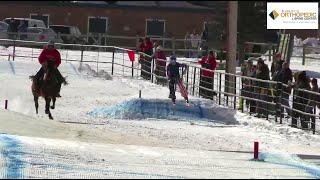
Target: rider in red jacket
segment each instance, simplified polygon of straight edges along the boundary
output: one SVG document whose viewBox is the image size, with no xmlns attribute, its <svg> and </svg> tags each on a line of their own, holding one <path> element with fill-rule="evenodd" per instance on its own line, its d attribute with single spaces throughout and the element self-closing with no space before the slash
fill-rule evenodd
<svg viewBox="0 0 320 180">
<path fill-rule="evenodd" d="M 35 84 L 34 82 L 35 88 L 35 92 L 38 93 L 40 92 L 39 85 L 43 77 L 48 64 L 48 61 L 54 61 L 54 67 L 56 71 L 54 71 L 56 74 L 57 79 L 59 84 L 61 85 L 62 83 L 66 84 L 65 78 L 63 77 L 57 68 L 58 68 L 61 63 L 61 57 L 59 51 L 55 49 L 55 45 L 53 41 L 49 41 L 46 47 L 44 48 L 39 57 L 38 60 L 41 65 L 41 67 L 40 69 L 35 76 Z M 59 93 L 57 96 L 57 97 L 61 97 Z"/>
<path fill-rule="evenodd" d="M 55 61 L 56 69 L 61 63 L 61 57 L 59 51 L 54 48 L 54 44 L 52 45 L 47 44 L 49 45 L 45 48 L 44 49 L 41 53 L 38 59 L 39 62 L 42 66 L 44 62 L 45 63 L 49 60 L 53 60 Z"/>
</svg>

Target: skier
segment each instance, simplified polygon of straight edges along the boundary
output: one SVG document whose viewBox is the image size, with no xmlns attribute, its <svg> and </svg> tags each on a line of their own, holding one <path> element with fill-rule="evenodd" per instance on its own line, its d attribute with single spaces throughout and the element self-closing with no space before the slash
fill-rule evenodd
<svg viewBox="0 0 320 180">
<path fill-rule="evenodd" d="M 180 79 L 179 68 L 181 67 L 185 69 L 188 67 L 184 64 L 181 64 L 177 62 L 176 61 L 176 57 L 172 55 L 171 57 L 170 55 L 170 62 L 167 66 L 167 76 L 169 84 L 169 88 L 170 92 L 169 98 L 171 98 L 174 106 L 175 104 L 175 98 L 176 100 L 175 92 L 175 88 L 176 84 L 178 84 L 181 94 L 182 97 L 184 97 L 187 106 L 189 106 L 188 93 L 185 87 L 182 82 L 181 77 Z"/>
</svg>

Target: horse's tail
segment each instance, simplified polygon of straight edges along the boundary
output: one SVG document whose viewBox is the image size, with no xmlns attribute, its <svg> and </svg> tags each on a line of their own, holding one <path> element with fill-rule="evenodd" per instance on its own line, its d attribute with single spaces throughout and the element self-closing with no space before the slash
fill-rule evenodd
<svg viewBox="0 0 320 180">
<path fill-rule="evenodd" d="M 68 76 L 64 77 L 64 82 L 63 83 L 64 85 L 68 85 L 70 83 L 67 81 L 67 77 L 69 77 Z"/>
</svg>

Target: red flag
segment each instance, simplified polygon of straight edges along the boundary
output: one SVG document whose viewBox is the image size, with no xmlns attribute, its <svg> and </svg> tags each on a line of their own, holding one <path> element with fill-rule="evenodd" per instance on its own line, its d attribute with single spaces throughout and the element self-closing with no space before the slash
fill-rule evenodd
<svg viewBox="0 0 320 180">
<path fill-rule="evenodd" d="M 131 62 L 134 62 L 135 60 L 135 52 L 131 50 L 129 50 L 128 53 L 129 58 Z"/>
</svg>

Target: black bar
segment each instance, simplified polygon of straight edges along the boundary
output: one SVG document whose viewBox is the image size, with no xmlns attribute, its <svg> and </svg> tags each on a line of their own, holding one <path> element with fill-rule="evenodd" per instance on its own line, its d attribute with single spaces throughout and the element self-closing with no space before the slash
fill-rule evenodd
<svg viewBox="0 0 320 180">
<path fill-rule="evenodd" d="M 15 50 L 16 44 L 16 40 L 14 40 L 13 47 L 13 62 L 15 59 Z"/>
<path fill-rule="evenodd" d="M 188 81 L 189 75 L 189 66 L 187 66 L 187 71 L 186 69 L 187 76 L 186 74 L 187 78 L 186 83 L 187 81 L 186 87 L 187 93 L 188 91 L 188 85 L 189 79 Z"/>
<path fill-rule="evenodd" d="M 151 83 L 153 83 L 154 79 L 154 59 L 153 58 L 151 59 L 152 63 L 150 68 L 151 78 Z"/>
<path fill-rule="evenodd" d="M 114 69 L 114 58 L 115 52 L 115 48 L 113 48 L 112 62 L 112 68 L 111 75 L 113 75 Z"/>
<path fill-rule="evenodd" d="M 234 76 L 234 108 L 236 111 L 236 76 Z"/>
<path fill-rule="evenodd" d="M 282 124 L 282 109 L 281 111 L 282 106 L 281 108 L 282 102 L 282 94 L 283 96 L 282 87 L 282 83 L 279 84 L 281 84 L 281 88 L 277 90 L 277 95 L 279 96 L 278 101 L 278 106 L 280 109 L 280 124 Z M 284 109 L 285 111 L 285 108 Z M 284 111 L 283 112 L 284 114 Z"/>
<path fill-rule="evenodd" d="M 219 73 L 219 105 L 221 105 L 221 83 L 222 75 L 223 74 Z"/>
<path fill-rule="evenodd" d="M 132 60 L 132 77 L 134 77 L 134 62 Z"/>
<path fill-rule="evenodd" d="M 195 86 L 196 72 L 196 67 L 194 67 L 194 73 L 193 86 L 193 95 L 195 95 Z"/>
</svg>

